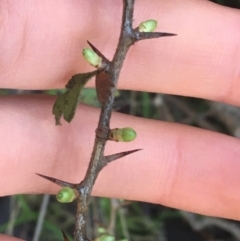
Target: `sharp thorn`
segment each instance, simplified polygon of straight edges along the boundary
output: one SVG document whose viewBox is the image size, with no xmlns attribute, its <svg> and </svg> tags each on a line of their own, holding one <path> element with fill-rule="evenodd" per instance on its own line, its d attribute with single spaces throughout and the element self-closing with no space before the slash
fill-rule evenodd
<svg viewBox="0 0 240 241">
<path fill-rule="evenodd" d="M 127 151 L 119 153 L 114 154 L 107 156 L 104 157 L 105 161 L 106 164 L 115 160 L 121 158 L 125 156 L 141 150 L 143 149 L 134 149 L 136 150 Z"/>
<path fill-rule="evenodd" d="M 155 32 L 157 33 L 161 36 L 160 37 L 175 36 L 177 36 L 177 34 L 171 33 L 159 32 Z"/>
<path fill-rule="evenodd" d="M 109 61 L 96 47 L 91 43 L 87 40 L 87 42 L 92 49 L 93 49 L 96 54 L 102 58 L 105 63 L 109 63 Z"/>
<path fill-rule="evenodd" d="M 151 39 L 155 38 L 164 37 L 176 36 L 177 34 L 172 33 L 160 32 L 136 32 L 135 35 L 135 41 L 138 41 L 147 39 Z"/>
<path fill-rule="evenodd" d="M 69 241 L 69 240 L 67 236 L 63 230 L 61 229 L 62 234 L 64 239 L 64 241 Z"/>
<path fill-rule="evenodd" d="M 75 188 L 76 186 L 76 184 L 73 184 L 62 180 L 47 176 L 37 173 L 35 174 L 45 179 L 58 185 L 64 187 L 68 187 Z"/>
</svg>

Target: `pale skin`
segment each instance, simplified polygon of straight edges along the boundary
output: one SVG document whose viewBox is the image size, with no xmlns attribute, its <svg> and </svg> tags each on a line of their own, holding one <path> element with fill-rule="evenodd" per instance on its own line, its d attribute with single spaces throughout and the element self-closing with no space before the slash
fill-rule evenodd
<svg viewBox="0 0 240 241">
<path fill-rule="evenodd" d="M 106 154 L 140 148 L 144 150 L 114 162 L 106 167 L 99 176 L 94 187 L 93 195 L 121 198 L 157 203 L 202 214 L 240 220 L 240 140 L 224 135 L 187 126 L 150 120 L 114 113 L 111 122 L 112 127 L 132 126 L 137 132 L 139 137 L 132 143 L 108 143 Z M 153 18 L 158 20 L 158 31 L 177 33 L 178 37 L 172 37 L 146 41 L 135 44 L 129 52 L 119 79 L 119 88 L 182 95 L 202 98 L 240 106 L 240 11 L 228 8 L 203 0 L 187 0 L 149 1 L 139 0 L 136 4 L 134 19 L 135 25 L 144 20 Z M 114 1 L 114 4 L 107 4 L 105 0 L 91 1 L 80 0 L 64 1 L 52 0 L 20 1 L 2 0 L 0 4 L 0 42 L 1 50 L 0 73 L 0 88 L 39 89 L 62 88 L 73 74 L 93 70 L 81 57 L 82 48 L 87 47 L 86 40 L 92 41 L 107 57 L 111 58 L 115 50 L 120 28 L 122 1 Z M 82 179 L 87 167 L 93 145 L 94 135 L 100 110 L 81 105 L 72 123 L 55 126 L 51 110 L 55 98 L 43 96 L 0 97 L 0 118 L 1 122 L 0 135 L 0 188 L 2 196 L 23 193 L 56 193 L 59 187 L 35 175 L 35 172 L 77 183 Z M 15 238 L 0 235 L 0 239 L 4 241 L 20 240 Z M 93 86 L 94 80 L 89 85 Z"/>
</svg>

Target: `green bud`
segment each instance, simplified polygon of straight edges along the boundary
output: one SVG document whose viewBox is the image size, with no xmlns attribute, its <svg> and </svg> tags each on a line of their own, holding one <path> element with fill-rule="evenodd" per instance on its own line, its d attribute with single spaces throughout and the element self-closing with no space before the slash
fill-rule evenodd
<svg viewBox="0 0 240 241">
<path fill-rule="evenodd" d="M 153 32 L 157 27 L 157 21 L 152 19 L 150 20 L 145 21 L 141 23 L 140 22 L 138 29 L 139 27 L 139 32 Z"/>
<path fill-rule="evenodd" d="M 94 240 L 95 241 L 115 241 L 115 238 L 112 236 L 106 235 L 104 235 Z"/>
<path fill-rule="evenodd" d="M 75 193 L 74 189 L 73 189 L 69 187 L 65 187 L 63 188 L 56 194 L 56 198 L 58 202 L 65 203 L 69 203 L 73 201 L 76 197 L 76 193 Z"/>
<path fill-rule="evenodd" d="M 118 128 L 110 130 L 109 136 L 109 140 L 124 142 L 128 142 L 132 141 L 136 138 L 137 134 L 136 134 L 135 130 L 129 127 L 125 127 L 127 128 L 122 128 L 120 129 Z"/>
<path fill-rule="evenodd" d="M 95 67 L 99 67 L 100 66 L 102 61 L 101 57 L 98 56 L 93 50 L 89 48 L 84 48 L 86 49 L 83 49 L 82 53 L 85 60 L 93 66 Z"/>
<path fill-rule="evenodd" d="M 101 234 L 106 234 L 107 232 L 105 228 L 101 227 L 100 226 L 97 230 L 98 233 Z"/>
</svg>

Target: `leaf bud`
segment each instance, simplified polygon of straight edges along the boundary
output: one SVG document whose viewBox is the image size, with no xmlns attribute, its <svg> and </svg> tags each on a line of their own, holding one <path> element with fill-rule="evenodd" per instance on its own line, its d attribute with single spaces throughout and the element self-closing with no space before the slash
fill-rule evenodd
<svg viewBox="0 0 240 241">
<path fill-rule="evenodd" d="M 112 236 L 106 235 L 104 235 L 94 240 L 95 241 L 115 241 L 115 238 Z"/>
<path fill-rule="evenodd" d="M 85 60 L 93 66 L 97 68 L 97 67 L 101 66 L 102 60 L 102 58 L 97 55 L 92 49 L 88 48 L 84 48 L 82 52 L 82 54 Z"/>
<path fill-rule="evenodd" d="M 111 129 L 109 134 L 108 139 L 113 141 L 128 142 L 132 141 L 136 138 L 137 134 L 136 134 L 135 130 L 129 127 L 125 127 L 127 128 L 119 128 Z"/>
<path fill-rule="evenodd" d="M 101 227 L 100 226 L 97 230 L 98 233 L 101 234 L 106 234 L 107 232 L 105 228 Z"/>
<path fill-rule="evenodd" d="M 140 23 L 138 27 L 139 32 L 153 32 L 157 27 L 157 21 L 152 19 L 151 19 Z"/>
<path fill-rule="evenodd" d="M 63 187 L 63 188 L 59 190 L 60 191 L 56 194 L 56 198 L 58 202 L 65 203 L 69 203 L 73 201 L 76 197 L 76 193 L 75 193 L 74 189 L 73 189 L 69 187 Z"/>
</svg>

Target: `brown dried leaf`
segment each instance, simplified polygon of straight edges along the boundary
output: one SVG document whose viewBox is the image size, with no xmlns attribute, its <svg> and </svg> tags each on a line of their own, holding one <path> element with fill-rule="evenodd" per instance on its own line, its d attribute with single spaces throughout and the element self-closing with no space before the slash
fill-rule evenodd
<svg viewBox="0 0 240 241">
<path fill-rule="evenodd" d="M 103 103 L 107 102 L 109 97 L 111 94 L 111 88 L 115 86 L 114 85 L 111 81 L 110 78 L 110 74 L 107 73 L 103 71 L 101 72 L 99 72 L 96 76 L 96 89 L 98 101 L 103 104 Z"/>
</svg>

